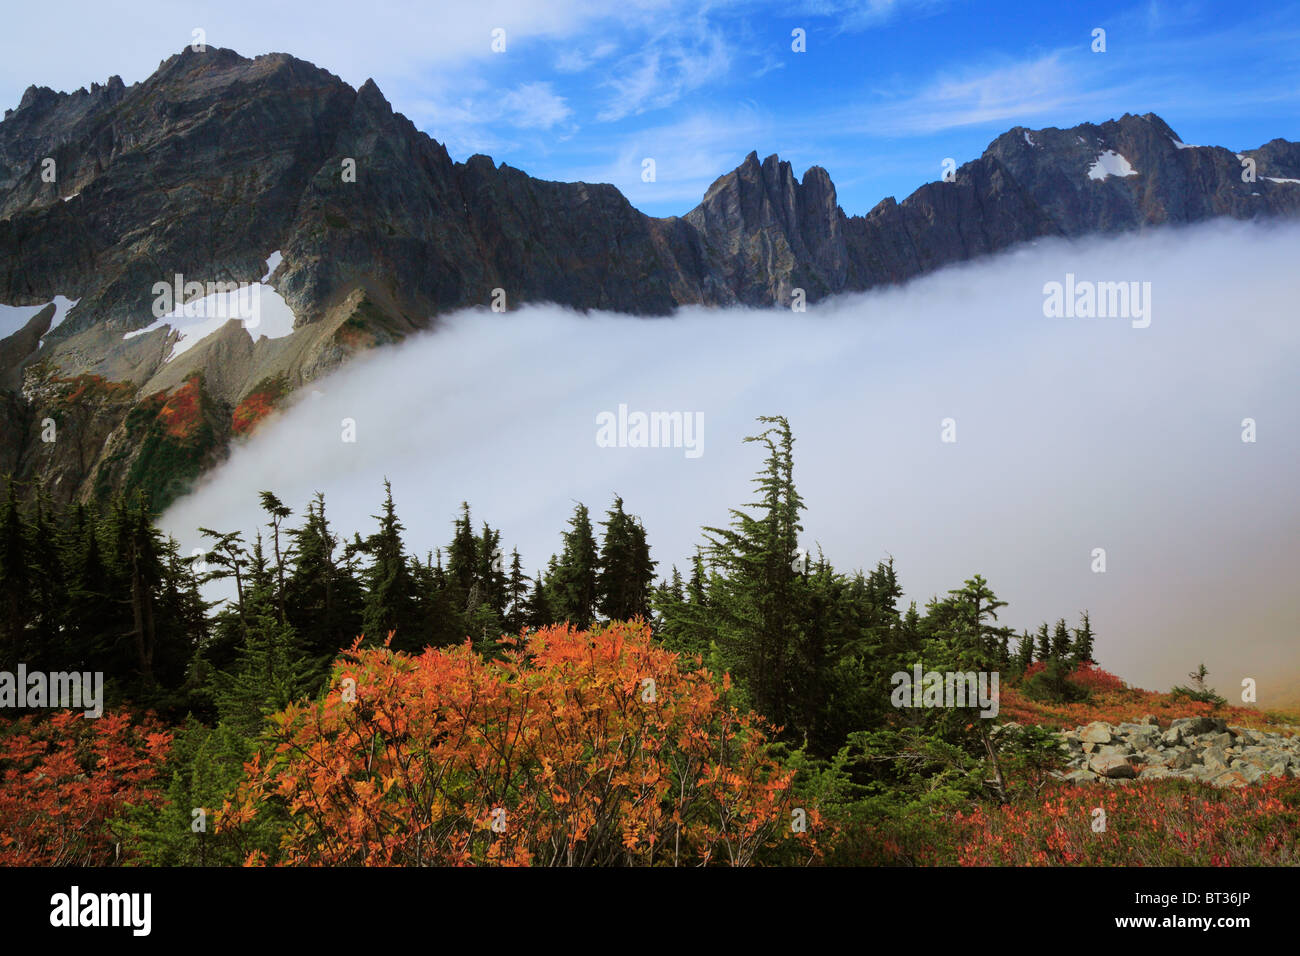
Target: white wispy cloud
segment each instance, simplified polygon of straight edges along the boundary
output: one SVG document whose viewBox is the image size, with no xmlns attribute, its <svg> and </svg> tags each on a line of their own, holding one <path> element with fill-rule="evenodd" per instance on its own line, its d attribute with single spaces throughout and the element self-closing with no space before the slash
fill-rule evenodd
<svg viewBox="0 0 1300 956">
<path fill-rule="evenodd" d="M 514 125 L 524 128 L 550 129 L 568 119 L 573 114 L 564 97 L 555 94 L 549 82 L 533 82 L 523 84 L 505 94 L 501 101 L 501 115 Z"/>
<path fill-rule="evenodd" d="M 879 27 L 900 16 L 934 13 L 948 5 L 951 0 L 805 0 L 796 10 L 810 16 L 830 17 L 836 19 L 839 32 L 855 32 Z"/>
<path fill-rule="evenodd" d="M 738 144 L 752 144 L 756 149 L 772 141 L 773 123 L 767 115 L 751 104 L 743 104 L 725 113 L 712 110 L 694 111 L 671 122 L 637 130 L 624 135 L 606 139 L 604 150 L 592 157 L 593 162 L 575 168 L 575 178 L 583 181 L 613 183 L 636 206 L 674 204 L 684 213 L 700 201 L 708 187 L 717 177 L 738 165 L 750 147 L 738 148 Z M 647 158 L 655 160 L 656 180 L 649 183 L 642 180 L 643 161 Z"/>
<path fill-rule="evenodd" d="M 648 41 L 641 50 L 626 57 L 614 64 L 604 86 L 612 91 L 605 105 L 597 114 L 597 120 L 612 121 L 673 105 L 685 94 L 725 77 L 731 68 L 733 55 L 725 39 L 725 32 L 701 16 L 687 23 L 675 23 Z"/>
<path fill-rule="evenodd" d="M 607 41 L 597 45 L 589 51 L 578 47 L 567 48 L 559 53 L 553 66 L 558 73 L 579 73 L 584 71 L 615 53 L 618 48 L 617 44 L 611 41 Z"/>
<path fill-rule="evenodd" d="M 1019 124 L 1036 117 L 1086 115 L 1096 107 L 1115 98 L 1118 88 L 1079 82 L 1081 70 L 1077 62 L 1067 62 L 1068 52 L 1059 50 L 1032 58 L 983 66 L 969 67 L 937 76 L 916 91 L 888 97 L 859 115 L 869 120 L 865 127 L 883 132 L 925 134 L 958 127 L 997 124 Z"/>
</svg>

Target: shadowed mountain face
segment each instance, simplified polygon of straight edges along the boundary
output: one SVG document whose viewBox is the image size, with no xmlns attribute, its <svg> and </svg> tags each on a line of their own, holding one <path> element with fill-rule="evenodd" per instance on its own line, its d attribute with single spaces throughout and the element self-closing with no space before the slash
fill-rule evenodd
<svg viewBox="0 0 1300 956">
<path fill-rule="evenodd" d="M 1185 147 L 1161 119 L 1150 114 L 1068 129 L 1010 130 L 948 181 L 928 184 L 900 203 L 886 198 L 865 216 L 845 216 L 827 171 L 814 166 L 798 181 L 788 163 L 752 154 L 711 186 L 699 206 L 681 218 L 657 219 L 638 213 L 613 186 L 543 181 L 479 155 L 462 164 L 391 108 L 373 82 L 355 90 L 327 71 L 281 53 L 246 60 L 230 50 L 173 55 L 147 80 L 128 88 L 119 79 L 68 95 L 33 87 L 0 124 L 0 304 L 42 307 L 62 296 L 77 302 L 56 325 L 57 308 L 29 309 L 0 331 L 0 470 L 43 486 L 58 500 L 87 500 L 141 487 L 163 507 L 224 455 L 227 445 L 298 388 L 363 351 L 429 327 L 441 312 L 490 304 L 499 288 L 508 307 L 544 300 L 578 308 L 661 316 L 684 304 L 786 306 L 801 288 L 807 301 L 896 282 L 1041 236 L 1078 236 L 1220 217 L 1295 216 L 1300 204 L 1300 145 L 1278 139 L 1240 156 L 1220 147 Z M 187 333 L 181 349 L 177 322 L 157 323 L 155 283 L 172 284 L 176 275 L 205 284 L 266 282 L 292 311 L 292 330 L 271 331 L 236 318 Z M 1255 161 L 1255 180 L 1243 181 L 1243 158 Z"/>
</svg>

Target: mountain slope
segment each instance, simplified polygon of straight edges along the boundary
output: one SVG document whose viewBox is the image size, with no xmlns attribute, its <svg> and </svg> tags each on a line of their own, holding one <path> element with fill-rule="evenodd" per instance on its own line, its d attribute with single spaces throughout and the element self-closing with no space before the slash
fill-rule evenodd
<svg viewBox="0 0 1300 956">
<path fill-rule="evenodd" d="M 182 492 L 274 403 L 360 352 L 429 327 L 442 312 L 489 304 L 500 288 L 509 307 L 540 301 L 650 315 L 667 314 L 680 304 L 785 306 L 799 288 L 811 303 L 832 294 L 888 284 L 1042 236 L 1074 237 L 1219 217 L 1294 216 L 1299 211 L 1300 145 L 1277 139 L 1244 155 L 1257 163 L 1258 180 L 1243 183 L 1241 159 L 1225 148 L 1185 146 L 1161 119 L 1150 114 L 1068 129 L 1009 130 L 947 182 L 928 183 L 900 203 L 888 198 L 863 217 L 844 214 L 827 171 L 814 166 L 798 181 L 788 163 L 753 153 L 709 188 L 701 203 L 682 217 L 643 216 L 613 186 L 542 181 L 480 155 L 461 163 L 392 109 L 372 81 L 355 90 L 327 71 L 282 53 L 246 59 L 227 49 L 187 50 L 129 89 L 119 79 L 68 95 L 32 87 L 0 124 L 0 304 L 32 307 L 66 296 L 77 303 L 53 329 L 55 309 L 42 308 L 18 329 L 0 328 L 0 469 L 40 484 L 60 500 L 87 499 L 143 487 L 160 507 Z M 178 273 L 185 282 L 265 283 L 291 309 L 292 329 L 216 321 L 180 340 L 174 321 L 157 320 L 155 283 L 172 284 Z"/>
</svg>

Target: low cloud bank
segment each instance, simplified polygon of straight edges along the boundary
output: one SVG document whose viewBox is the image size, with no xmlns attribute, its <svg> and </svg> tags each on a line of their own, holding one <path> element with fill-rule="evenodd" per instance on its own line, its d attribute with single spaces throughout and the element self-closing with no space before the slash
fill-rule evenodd
<svg viewBox="0 0 1300 956">
<path fill-rule="evenodd" d="M 1294 695 L 1300 663 L 1294 583 L 1300 570 L 1300 409 L 1294 375 L 1300 364 L 1300 320 L 1294 263 L 1300 250 L 1300 225 L 1220 223 L 1088 242 L 1044 241 L 892 289 L 837 298 L 805 312 L 687 308 L 671 319 L 645 319 L 537 306 L 502 315 L 475 311 L 450 316 L 438 330 L 374 354 L 303 390 L 297 404 L 266 425 L 203 485 L 164 515 L 163 526 L 188 550 L 202 545 L 197 526 L 250 530 L 262 521 L 257 492 L 272 489 L 298 513 L 314 491 L 323 491 L 336 530 L 371 532 L 387 475 L 411 546 L 421 554 L 446 543 L 461 500 L 518 547 L 529 570 L 545 566 L 576 500 L 600 516 L 616 492 L 645 523 L 660 572 L 687 565 L 704 524 L 725 524 L 728 509 L 749 501 L 761 453 L 741 439 L 757 432 L 756 415 L 786 414 L 796 434 L 796 481 L 806 501 L 804 544 L 846 571 L 893 555 L 908 598 L 923 602 L 981 572 L 1009 605 L 1002 620 L 1018 629 L 1090 609 L 1102 665 L 1143 686 L 1166 688 L 1204 659 L 1220 692 L 1237 700 L 1242 677 L 1256 678 L 1262 707 Z M 1045 314 L 1046 286 L 1137 282 L 1148 325 L 1102 310 Z M 695 449 L 671 441 L 673 422 L 690 425 Z M 1255 442 L 1242 441 L 1246 418 L 1254 420 Z M 1105 549 L 1105 573 L 1094 573 L 1097 548 Z M 355 423 L 355 442 L 344 442 L 345 418 Z"/>
</svg>

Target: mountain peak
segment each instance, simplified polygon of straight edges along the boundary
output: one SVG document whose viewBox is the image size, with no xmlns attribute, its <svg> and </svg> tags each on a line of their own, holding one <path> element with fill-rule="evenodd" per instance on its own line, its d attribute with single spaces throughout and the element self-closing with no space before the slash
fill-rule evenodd
<svg viewBox="0 0 1300 956">
<path fill-rule="evenodd" d="M 61 295 L 78 302 L 66 319 L 45 335 L 0 349 L 0 405 L 19 416 L 0 433 L 0 463 L 41 461 L 32 439 L 49 410 L 13 391 L 26 369 L 43 361 L 65 378 L 89 373 L 123 385 L 137 398 L 104 407 L 96 436 L 120 427 L 133 402 L 200 372 L 222 421 L 271 374 L 301 385 L 365 350 L 427 327 L 440 314 L 489 302 L 494 289 L 509 288 L 511 305 L 545 301 L 575 308 L 663 315 L 685 304 L 787 306 L 798 289 L 806 302 L 894 283 L 1039 237 L 1113 233 L 1161 223 L 1300 214 L 1300 145 L 1278 139 L 1250 152 L 1258 165 L 1258 182 L 1242 183 L 1239 158 L 1220 147 L 1184 148 L 1162 118 L 1150 112 L 1067 129 L 1014 127 L 960 168 L 955 182 L 928 182 L 902 201 L 883 200 L 866 216 L 846 216 L 827 169 L 809 165 L 800 180 L 781 156 L 750 151 L 736 168 L 715 179 L 696 208 L 670 220 L 643 216 L 614 187 L 543 181 L 478 154 L 460 164 L 392 108 L 372 79 L 355 89 L 328 71 L 283 53 L 248 58 L 211 46 L 171 56 L 153 76 L 126 89 L 118 77 L 68 95 L 32 85 L 0 126 L 0 255 L 0 303 L 42 305 Z M 202 281 L 259 280 L 270 250 L 283 250 L 274 288 L 294 314 L 286 342 L 235 331 L 200 342 L 169 361 L 171 331 L 146 330 L 150 287 L 181 272 Z M 130 467 L 107 453 L 83 461 L 63 444 L 49 484 L 67 495 L 119 488 Z M 38 158 L 58 155 L 58 183 L 41 181 Z M 351 186 L 339 176 L 339 157 L 353 157 L 360 172 Z"/>
</svg>

